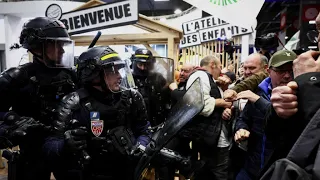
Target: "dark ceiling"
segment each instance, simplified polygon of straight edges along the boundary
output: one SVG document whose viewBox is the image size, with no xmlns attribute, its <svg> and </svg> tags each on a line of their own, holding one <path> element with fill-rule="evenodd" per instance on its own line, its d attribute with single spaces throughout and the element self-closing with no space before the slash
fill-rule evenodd
<svg viewBox="0 0 320 180">
<path fill-rule="evenodd" d="M 173 14 L 176 9 L 178 8 L 183 11 L 191 7 L 192 6 L 182 0 L 169 0 L 165 1 L 145 0 L 138 0 L 139 12 L 139 13 L 143 14 L 147 16 L 159 16 Z M 120 1 L 122 0 L 103 0 L 103 1 L 108 3 L 113 2 Z"/>
<path fill-rule="evenodd" d="M 279 1 L 271 0 L 266 0 L 266 1 L 262 7 L 257 17 L 257 25 L 256 29 L 257 31 L 257 35 L 264 34 L 271 32 L 279 32 L 280 30 L 280 24 L 281 12 L 286 9 L 287 21 L 287 30 L 291 31 L 290 30 L 293 23 L 293 20 L 299 17 L 300 7 L 300 0 L 277 0 Z"/>
<path fill-rule="evenodd" d="M 191 5 L 187 3 L 182 0 L 175 0 L 163 1 L 145 0 L 139 0 L 139 12 L 142 14 L 149 16 L 157 16 L 173 14 L 176 9 L 179 9 L 183 11 L 191 7 Z"/>
</svg>

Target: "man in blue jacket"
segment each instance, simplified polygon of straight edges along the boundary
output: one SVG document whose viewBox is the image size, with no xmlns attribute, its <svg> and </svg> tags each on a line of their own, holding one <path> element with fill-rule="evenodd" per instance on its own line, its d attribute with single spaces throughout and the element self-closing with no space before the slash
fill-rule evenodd
<svg viewBox="0 0 320 180">
<path fill-rule="evenodd" d="M 264 130 L 265 125 L 264 120 L 267 110 L 270 105 L 270 97 L 273 88 L 285 85 L 293 79 L 292 63 L 297 56 L 294 52 L 286 50 L 282 50 L 275 53 L 270 60 L 268 69 L 269 77 L 263 80 L 259 85 L 256 94 L 250 91 L 243 91 L 237 95 L 237 99 L 248 99 L 248 102 L 243 111 L 237 120 L 236 127 L 236 133 L 233 139 L 238 143 L 244 140 L 248 140 L 248 149 L 244 166 L 236 177 L 237 180 L 249 180 L 258 178 L 259 174 L 272 152 L 273 148 L 271 141 L 266 138 Z"/>
</svg>

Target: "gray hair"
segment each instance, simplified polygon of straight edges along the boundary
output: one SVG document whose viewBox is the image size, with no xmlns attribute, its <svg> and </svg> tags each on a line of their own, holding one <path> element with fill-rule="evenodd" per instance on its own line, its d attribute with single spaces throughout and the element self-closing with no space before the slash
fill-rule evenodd
<svg viewBox="0 0 320 180">
<path fill-rule="evenodd" d="M 268 58 L 265 56 L 260 54 L 261 65 L 262 67 L 268 64 Z"/>
<path fill-rule="evenodd" d="M 214 62 L 216 64 L 218 64 L 216 63 L 221 61 L 215 56 L 213 55 L 209 55 L 205 57 L 200 61 L 200 66 L 202 67 L 207 66 L 212 62 Z"/>
</svg>

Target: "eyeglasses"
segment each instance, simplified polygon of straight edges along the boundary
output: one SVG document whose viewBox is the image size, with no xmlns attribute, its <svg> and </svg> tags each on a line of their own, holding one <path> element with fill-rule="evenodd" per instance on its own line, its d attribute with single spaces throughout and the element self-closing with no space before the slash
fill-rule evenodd
<svg viewBox="0 0 320 180">
<path fill-rule="evenodd" d="M 271 69 L 277 73 L 279 75 L 286 75 L 284 74 L 289 73 L 291 76 L 293 74 L 293 70 L 291 69 L 284 69 L 272 67 L 273 68 L 269 68 Z"/>
</svg>

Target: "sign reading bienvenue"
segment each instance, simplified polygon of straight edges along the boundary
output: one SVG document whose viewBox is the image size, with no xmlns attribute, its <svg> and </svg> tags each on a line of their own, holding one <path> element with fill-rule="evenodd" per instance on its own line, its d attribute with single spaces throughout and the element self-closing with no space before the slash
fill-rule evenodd
<svg viewBox="0 0 320 180">
<path fill-rule="evenodd" d="M 208 17 L 195 20 L 187 22 L 182 24 L 184 35 L 183 39 L 181 41 L 180 46 L 181 48 L 198 45 L 204 42 L 214 41 L 215 40 L 219 38 L 226 37 L 231 37 L 241 35 L 248 34 L 253 32 L 252 28 L 250 29 L 242 28 L 238 26 L 231 25 L 228 23 L 218 18 L 211 16 L 212 17 Z"/>
<path fill-rule="evenodd" d="M 65 25 L 70 35 L 93 31 L 102 29 L 107 28 L 121 26 L 130 24 L 134 24 L 138 19 L 138 5 L 137 0 L 131 0 L 127 1 L 123 1 L 110 4 L 105 4 L 75 11 L 67 12 L 68 13 L 63 13 L 60 19 Z"/>
</svg>

